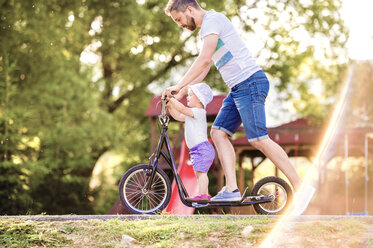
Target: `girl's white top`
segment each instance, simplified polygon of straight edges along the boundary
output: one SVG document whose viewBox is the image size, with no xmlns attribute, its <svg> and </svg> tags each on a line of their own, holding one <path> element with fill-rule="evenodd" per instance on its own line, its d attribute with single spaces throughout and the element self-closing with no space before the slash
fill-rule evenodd
<svg viewBox="0 0 373 248">
<path fill-rule="evenodd" d="M 189 149 L 205 141 L 208 141 L 207 134 L 207 126 L 206 111 L 205 109 L 197 108 L 191 108 L 192 111 L 195 117 L 185 116 L 185 135 L 186 143 Z"/>
</svg>

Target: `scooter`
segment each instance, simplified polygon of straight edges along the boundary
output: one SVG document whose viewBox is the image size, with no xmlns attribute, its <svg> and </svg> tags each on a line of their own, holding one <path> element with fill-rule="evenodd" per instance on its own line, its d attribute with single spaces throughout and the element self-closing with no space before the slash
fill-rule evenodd
<svg viewBox="0 0 373 248">
<path fill-rule="evenodd" d="M 238 207 L 252 205 L 258 214 L 273 215 L 283 213 L 290 205 L 293 195 L 292 190 L 288 183 L 279 177 L 271 176 L 263 178 L 256 183 L 248 196 L 248 187 L 247 186 L 239 201 L 221 201 L 191 202 L 187 201 L 188 193 L 177 171 L 176 165 L 171 151 L 170 144 L 167 132 L 170 119 L 166 112 L 166 99 L 161 100 L 162 105 L 161 114 L 157 117 L 162 128 L 160 138 L 157 146 L 155 150 L 149 158 L 148 164 L 143 164 L 137 165 L 128 170 L 123 176 L 120 181 L 119 188 L 119 194 L 122 205 L 134 214 L 152 214 L 161 213 L 170 201 L 172 191 L 170 180 L 166 173 L 158 167 L 161 155 L 170 167 L 176 183 L 178 192 L 182 203 L 189 207 L 198 208 Z"/>
</svg>

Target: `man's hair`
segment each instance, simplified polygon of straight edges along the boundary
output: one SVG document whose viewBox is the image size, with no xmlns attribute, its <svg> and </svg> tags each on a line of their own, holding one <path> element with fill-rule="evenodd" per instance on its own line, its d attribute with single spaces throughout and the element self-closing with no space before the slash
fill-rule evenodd
<svg viewBox="0 0 373 248">
<path fill-rule="evenodd" d="M 168 15 L 170 15 L 171 11 L 176 11 L 183 12 L 188 8 L 186 7 L 191 6 L 197 9 L 200 9 L 200 7 L 197 2 L 196 0 L 169 0 L 169 1 L 165 9 L 165 13 Z"/>
</svg>

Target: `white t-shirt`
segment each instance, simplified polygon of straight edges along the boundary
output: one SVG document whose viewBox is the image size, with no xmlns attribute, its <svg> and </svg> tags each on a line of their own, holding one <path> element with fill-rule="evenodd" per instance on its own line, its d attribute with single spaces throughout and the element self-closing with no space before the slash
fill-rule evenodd
<svg viewBox="0 0 373 248">
<path fill-rule="evenodd" d="M 191 108 L 194 116 L 195 117 L 185 116 L 185 137 L 186 143 L 189 149 L 190 149 L 199 144 L 203 142 L 208 140 L 207 135 L 207 128 L 206 111 L 205 109 L 197 108 Z"/>
<path fill-rule="evenodd" d="M 250 76 L 262 68 L 256 64 L 255 60 L 252 56 L 246 45 L 241 38 L 233 25 L 226 16 L 214 10 L 210 10 L 204 15 L 200 31 L 200 35 L 201 39 L 210 34 L 217 34 L 219 38 L 215 52 L 212 58 L 224 81 L 230 88 L 250 77 Z"/>
</svg>

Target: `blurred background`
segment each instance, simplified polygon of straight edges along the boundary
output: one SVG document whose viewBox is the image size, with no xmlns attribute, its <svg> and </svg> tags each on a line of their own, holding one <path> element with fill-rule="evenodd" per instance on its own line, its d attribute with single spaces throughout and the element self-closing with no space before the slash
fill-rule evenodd
<svg viewBox="0 0 373 248">
<path fill-rule="evenodd" d="M 0 0 L 0 215 L 27 214 L 104 214 L 110 210 L 118 197 L 118 183 L 124 172 L 134 165 L 147 162 L 152 141 L 151 132 L 152 118 L 145 114 L 155 96 L 160 94 L 164 88 L 177 83 L 198 54 L 200 43 L 198 33 L 180 29 L 163 11 L 168 0 L 69 0 L 31 1 Z M 372 2 L 368 0 L 220 0 L 199 0 L 201 7 L 222 12 L 229 17 L 239 31 L 254 56 L 270 78 L 271 88 L 267 101 L 267 127 L 276 127 L 299 120 L 307 121 L 303 131 L 317 130 L 319 136 L 306 148 L 298 146 L 287 151 L 302 177 L 312 176 L 318 182 L 319 190 L 307 212 L 314 214 L 373 214 L 372 192 L 366 190 L 373 187 L 372 149 L 373 107 L 370 101 L 373 90 L 373 32 Z M 244 184 L 250 186 L 261 177 L 277 173 L 270 161 L 255 162 L 257 157 L 245 157 L 236 163 Z M 348 86 L 343 98 L 335 134 L 329 141 L 322 161 L 313 162 L 332 117 L 346 84 Z M 205 81 L 213 88 L 216 95 L 224 95 L 229 91 L 213 67 Z M 176 124 L 170 129 L 170 134 L 179 134 L 182 127 Z M 286 126 L 288 133 L 297 134 L 299 126 Z M 217 181 L 211 177 L 211 194 L 217 191 Z M 177 149 L 180 145 L 178 140 L 172 145 Z"/>
</svg>

